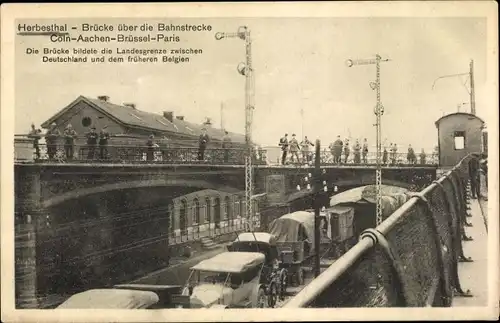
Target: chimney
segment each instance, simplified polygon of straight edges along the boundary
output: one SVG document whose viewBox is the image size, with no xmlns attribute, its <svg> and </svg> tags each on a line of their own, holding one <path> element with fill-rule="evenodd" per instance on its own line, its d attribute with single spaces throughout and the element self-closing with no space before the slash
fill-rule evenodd
<svg viewBox="0 0 500 323">
<path fill-rule="evenodd" d="M 174 116 L 172 111 L 164 111 L 163 113 L 163 117 L 168 120 L 168 121 L 173 122 L 173 118 Z"/>
<path fill-rule="evenodd" d="M 179 120 L 183 121 L 184 120 L 184 116 L 177 116 L 176 118 Z"/>
<path fill-rule="evenodd" d="M 109 101 L 109 96 L 103 95 L 102 96 L 98 96 L 98 99 L 102 101 L 107 102 Z"/>
<path fill-rule="evenodd" d="M 202 124 L 208 127 L 211 127 L 212 123 L 211 124 L 211 119 L 208 117 L 206 117 L 206 121 Z"/>
<path fill-rule="evenodd" d="M 124 106 L 129 107 L 133 109 L 136 109 L 136 105 L 133 103 L 123 103 Z"/>
</svg>

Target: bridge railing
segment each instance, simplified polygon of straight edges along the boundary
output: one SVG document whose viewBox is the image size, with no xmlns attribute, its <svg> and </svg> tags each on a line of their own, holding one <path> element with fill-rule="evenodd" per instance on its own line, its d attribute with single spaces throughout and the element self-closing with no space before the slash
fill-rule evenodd
<svg viewBox="0 0 500 323">
<path fill-rule="evenodd" d="M 22 162 L 65 163 L 84 163 L 95 162 L 129 164 L 141 163 L 166 164 L 189 164 L 198 163 L 244 165 L 244 160 L 247 150 L 243 148 L 206 148 L 202 154 L 198 148 L 186 147 L 178 147 L 172 148 L 141 146 L 123 145 L 108 145 L 104 146 L 74 145 L 71 149 L 67 149 L 64 145 L 57 145 L 53 146 L 44 144 L 38 144 L 38 148 L 34 147 L 32 141 L 26 140 L 24 141 L 16 140 L 15 147 L 15 162 Z M 262 149 L 256 149 L 254 156 L 254 164 L 266 164 L 266 151 Z"/>
<path fill-rule="evenodd" d="M 411 198 L 376 228 L 367 230 L 361 234 L 359 242 L 288 302 L 284 307 L 429 307 L 446 307 L 451 306 L 452 297 L 468 294 L 461 287 L 458 274 L 458 261 L 471 261 L 463 255 L 462 240 L 471 240 L 465 235 L 464 228 L 467 224 L 468 202 L 467 192 L 469 155 L 439 179 Z"/>
</svg>

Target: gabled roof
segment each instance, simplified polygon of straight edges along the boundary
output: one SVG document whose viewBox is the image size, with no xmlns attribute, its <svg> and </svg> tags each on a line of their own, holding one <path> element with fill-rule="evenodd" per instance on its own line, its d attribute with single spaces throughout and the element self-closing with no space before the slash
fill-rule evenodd
<svg viewBox="0 0 500 323">
<path fill-rule="evenodd" d="M 453 113 L 443 116 L 436 121 L 435 124 L 437 128 L 439 124 L 443 119 L 445 119 L 453 116 L 460 115 L 467 116 L 470 118 L 474 118 L 479 119 L 482 123 L 484 126 L 484 120 L 476 115 L 470 113 L 462 112 L 455 112 L 457 113 Z"/>
<path fill-rule="evenodd" d="M 143 128 L 155 131 L 175 133 L 196 137 L 201 134 L 203 128 L 207 129 L 207 133 L 212 140 L 221 140 L 224 135 L 224 131 L 219 129 L 189 122 L 175 118 L 170 121 L 160 114 L 143 111 L 127 106 L 114 104 L 110 102 L 84 96 L 80 96 L 67 106 L 42 124 L 42 128 L 47 128 L 51 123 L 56 121 L 63 114 L 82 101 L 103 113 L 115 121 L 126 126 Z M 246 140 L 244 135 L 229 132 L 228 134 L 233 142 L 243 143 Z"/>
</svg>

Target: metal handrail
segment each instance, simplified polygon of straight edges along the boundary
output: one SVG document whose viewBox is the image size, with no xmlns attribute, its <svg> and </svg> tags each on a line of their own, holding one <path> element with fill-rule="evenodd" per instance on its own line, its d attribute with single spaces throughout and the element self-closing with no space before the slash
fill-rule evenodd
<svg viewBox="0 0 500 323">
<path fill-rule="evenodd" d="M 354 246 L 343 255 L 334 263 L 303 289 L 283 307 L 290 308 L 305 307 L 310 304 L 327 288 L 333 283 L 343 274 L 353 266 L 356 261 L 360 259 L 363 254 L 375 246 L 375 241 L 369 237 L 364 237 Z M 376 228 L 381 234 L 385 235 L 399 222 L 404 218 L 415 205 L 419 199 L 418 197 L 412 197 L 399 208 Z M 444 174 L 437 182 L 441 183 L 466 160 L 473 154 L 469 154 L 462 159 L 452 170 Z M 432 183 L 419 193 L 425 196 L 430 194 L 440 184 Z"/>
</svg>

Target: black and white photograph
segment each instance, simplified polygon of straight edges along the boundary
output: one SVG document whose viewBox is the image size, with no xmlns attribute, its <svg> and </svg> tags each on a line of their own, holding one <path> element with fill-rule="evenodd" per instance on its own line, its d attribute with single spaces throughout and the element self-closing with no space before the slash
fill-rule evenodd
<svg viewBox="0 0 500 323">
<path fill-rule="evenodd" d="M 350 318 L 349 309 L 358 309 L 352 319 L 383 319 L 369 309 L 384 308 L 396 319 L 474 319 L 495 320 L 499 314 L 498 211 L 498 29 L 497 4 L 491 1 L 409 2 L 373 2 L 124 4 L 13 4 L 2 6 L 2 320 L 9 321 L 165 321 L 272 321 L 333 320 Z M 494 163 L 489 174 L 488 158 Z"/>
</svg>

